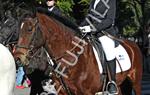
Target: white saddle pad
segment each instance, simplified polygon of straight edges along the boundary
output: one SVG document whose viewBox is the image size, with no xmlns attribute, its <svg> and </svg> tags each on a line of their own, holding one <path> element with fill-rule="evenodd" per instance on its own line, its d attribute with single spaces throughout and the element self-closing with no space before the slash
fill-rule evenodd
<svg viewBox="0 0 150 95">
<path fill-rule="evenodd" d="M 122 72 L 121 71 L 121 69 L 122 68 L 122 70 L 125 71 L 130 69 L 131 67 L 131 62 L 129 57 L 126 51 L 122 45 L 119 45 L 119 46 L 115 48 L 116 53 L 116 57 L 119 62 L 119 63 L 116 61 L 116 73 Z M 101 63 L 96 50 L 93 46 L 93 50 L 97 61 L 100 73 L 104 72 L 103 71 Z M 119 64 L 120 64 L 120 66 L 119 66 Z M 120 67 L 121 66 L 122 67 L 121 68 Z"/>
</svg>

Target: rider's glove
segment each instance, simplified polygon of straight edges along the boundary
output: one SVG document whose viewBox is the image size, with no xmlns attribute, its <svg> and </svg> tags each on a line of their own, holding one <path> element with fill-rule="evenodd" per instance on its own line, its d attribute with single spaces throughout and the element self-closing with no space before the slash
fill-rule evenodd
<svg viewBox="0 0 150 95">
<path fill-rule="evenodd" d="M 84 27 L 79 27 L 79 28 L 83 33 L 87 33 L 91 32 L 91 27 L 89 26 L 82 26 Z"/>
</svg>

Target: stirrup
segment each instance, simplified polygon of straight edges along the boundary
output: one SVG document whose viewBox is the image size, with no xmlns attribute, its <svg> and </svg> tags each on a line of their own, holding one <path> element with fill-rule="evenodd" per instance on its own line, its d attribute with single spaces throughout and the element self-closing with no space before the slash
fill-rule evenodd
<svg viewBox="0 0 150 95">
<path fill-rule="evenodd" d="M 108 82 L 106 88 L 106 90 L 109 94 L 108 95 L 117 95 L 119 92 L 118 86 L 117 86 L 116 82 L 115 82 L 111 80 L 111 81 Z M 116 92 L 112 94 L 110 93 L 109 93 L 108 88 L 108 87 L 111 83 L 112 84 L 116 87 Z"/>
<path fill-rule="evenodd" d="M 105 92 L 96 92 L 95 95 L 109 95 L 108 91 L 103 91 Z"/>
</svg>

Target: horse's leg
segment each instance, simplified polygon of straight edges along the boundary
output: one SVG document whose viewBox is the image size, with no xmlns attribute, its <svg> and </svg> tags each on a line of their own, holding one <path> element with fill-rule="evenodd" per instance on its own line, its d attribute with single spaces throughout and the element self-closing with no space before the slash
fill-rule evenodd
<svg viewBox="0 0 150 95">
<path fill-rule="evenodd" d="M 133 59 L 136 60 L 134 63 L 133 67 L 130 72 L 129 74 L 129 78 L 131 79 L 133 89 L 136 95 L 141 95 L 141 89 L 142 75 L 142 64 L 141 60 L 137 60 L 141 58 L 140 57 L 136 56 L 134 57 L 138 59 Z"/>
<path fill-rule="evenodd" d="M 135 68 L 131 69 L 130 76 L 130 80 L 131 78 L 133 88 L 136 95 L 141 95 L 141 89 L 142 75 L 142 64 L 141 62 L 140 64 L 141 60 L 137 60 L 141 58 L 140 57 L 136 57 L 137 59 L 133 59 L 138 61 L 134 62 L 134 67 Z"/>
<path fill-rule="evenodd" d="M 129 78 L 130 78 L 132 83 L 132 87 L 135 93 L 135 95 L 141 95 L 141 84 L 142 78 L 142 74 L 139 73 L 142 72 L 139 68 L 138 69 L 134 69 L 134 70 L 131 75 L 131 71 L 130 74 Z"/>
<path fill-rule="evenodd" d="M 133 89 L 135 93 L 135 95 L 141 95 L 141 82 L 137 81 L 138 82 L 134 82 L 133 85 Z"/>
<path fill-rule="evenodd" d="M 118 87 L 119 91 L 118 95 L 122 95 L 121 89 L 119 85 Z"/>
<path fill-rule="evenodd" d="M 132 83 L 132 86 L 134 90 L 136 95 L 141 95 L 141 88 L 142 74 L 142 62 L 143 64 L 142 59 L 142 54 L 138 46 L 134 43 L 129 41 L 125 41 L 125 44 L 124 44 L 130 57 L 132 65 L 130 71 L 129 69 L 129 73 L 128 76 Z M 126 43 L 127 45 L 125 45 Z M 127 47 L 128 46 L 128 49 Z"/>
</svg>

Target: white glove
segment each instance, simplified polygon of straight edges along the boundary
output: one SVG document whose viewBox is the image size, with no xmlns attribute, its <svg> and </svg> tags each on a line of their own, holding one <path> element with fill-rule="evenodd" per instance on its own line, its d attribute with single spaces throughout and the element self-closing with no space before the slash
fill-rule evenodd
<svg viewBox="0 0 150 95">
<path fill-rule="evenodd" d="M 87 33 L 91 32 L 91 27 L 89 26 L 82 26 L 84 27 L 79 27 L 79 28 L 83 33 Z"/>
</svg>

